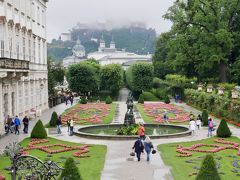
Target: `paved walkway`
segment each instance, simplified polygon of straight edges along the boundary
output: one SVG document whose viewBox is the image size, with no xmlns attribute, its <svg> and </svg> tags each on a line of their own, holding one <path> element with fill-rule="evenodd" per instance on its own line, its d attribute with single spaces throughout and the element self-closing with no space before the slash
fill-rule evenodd
<svg viewBox="0 0 240 180">
<path fill-rule="evenodd" d="M 24 134 L 22 130 L 23 129 L 23 125 L 21 125 L 20 132 L 20 134 L 18 135 L 13 134 L 9 133 L 9 134 L 0 138 L 0 155 L 4 150 L 6 145 L 7 145 L 10 143 L 16 142 L 20 142 L 24 139 L 30 136 L 30 134 L 37 121 L 37 120 L 41 119 L 43 123 L 43 124 L 47 124 L 50 121 L 52 113 L 55 111 L 59 114 L 63 113 L 65 110 L 66 109 L 71 107 L 71 105 L 70 104 L 66 105 L 63 103 L 62 103 L 44 112 L 41 116 L 36 118 L 36 119 L 30 121 L 29 130 L 29 134 Z M 74 101 L 74 105 L 78 100 L 77 97 Z"/>
<path fill-rule="evenodd" d="M 101 179 L 104 180 L 168 180 L 172 180 L 173 178 L 171 174 L 171 168 L 164 164 L 160 155 L 158 152 L 154 155 L 151 156 L 151 161 L 146 163 L 146 155 L 143 155 L 141 161 L 137 163 L 136 158 L 134 158 L 129 155 L 134 142 L 132 141 L 118 141 L 108 140 L 110 141 L 102 140 L 93 140 L 82 138 L 75 136 L 68 136 L 66 128 L 62 128 L 63 134 L 59 135 L 55 134 L 51 135 L 50 136 L 58 139 L 73 142 L 91 144 L 99 144 L 107 146 L 107 151 L 105 163 L 104 168 L 102 172 Z M 207 128 L 202 128 L 196 131 L 195 135 L 186 137 L 168 139 L 152 140 L 155 147 L 155 149 L 158 145 L 162 144 L 174 142 L 182 142 L 199 140 L 207 138 Z M 123 123 L 126 110 L 126 106 L 125 101 L 128 93 L 128 89 L 122 89 L 120 93 L 119 99 L 117 103 L 117 116 L 114 118 L 113 123 Z M 28 136 L 23 134 L 18 135 L 10 135 L 0 139 L 0 150 L 3 150 L 6 144 L 10 142 L 16 141 L 20 141 Z M 60 113 L 66 109 L 66 105 L 62 104 L 42 114 L 44 115 L 40 118 L 46 123 L 48 122 L 50 118 L 53 111 Z M 195 114 L 199 114 L 199 111 L 183 103 L 175 105 L 181 106 L 188 112 L 192 111 Z M 240 137 L 240 133 L 239 128 L 230 125 L 231 130 L 234 136 Z M 138 122 L 143 121 L 139 113 L 135 111 L 135 115 L 138 116 Z M 36 121 L 32 121 L 30 128 L 30 133 L 32 128 Z M 214 118 L 214 120 L 217 124 L 219 123 L 218 119 Z"/>
</svg>

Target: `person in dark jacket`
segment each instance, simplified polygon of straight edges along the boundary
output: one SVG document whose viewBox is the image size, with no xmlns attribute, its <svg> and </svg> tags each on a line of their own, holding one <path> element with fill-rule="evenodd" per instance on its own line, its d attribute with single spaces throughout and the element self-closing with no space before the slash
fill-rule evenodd
<svg viewBox="0 0 240 180">
<path fill-rule="evenodd" d="M 25 132 L 27 135 L 28 132 L 29 120 L 26 115 L 23 120 L 21 121 L 23 121 L 24 129 L 23 128 L 24 134 Z"/>
<path fill-rule="evenodd" d="M 133 147 L 131 148 L 134 149 L 137 157 L 138 161 L 140 161 L 140 157 L 142 152 L 143 152 L 144 148 L 143 144 L 140 138 L 140 136 L 135 142 Z"/>
<path fill-rule="evenodd" d="M 62 126 L 61 114 L 58 118 L 57 123 L 57 133 L 60 134 L 61 134 L 61 124 Z"/>
</svg>

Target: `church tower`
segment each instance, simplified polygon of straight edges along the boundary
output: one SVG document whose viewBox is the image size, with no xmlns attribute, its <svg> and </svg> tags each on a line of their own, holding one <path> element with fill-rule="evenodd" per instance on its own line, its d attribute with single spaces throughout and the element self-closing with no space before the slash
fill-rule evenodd
<svg viewBox="0 0 240 180">
<path fill-rule="evenodd" d="M 115 48 L 115 43 L 112 35 L 112 39 L 110 43 L 110 49 L 115 49 L 116 47 Z"/>
<path fill-rule="evenodd" d="M 105 42 L 102 34 L 102 38 L 100 40 L 100 46 L 98 47 L 102 48 L 105 48 Z"/>
</svg>

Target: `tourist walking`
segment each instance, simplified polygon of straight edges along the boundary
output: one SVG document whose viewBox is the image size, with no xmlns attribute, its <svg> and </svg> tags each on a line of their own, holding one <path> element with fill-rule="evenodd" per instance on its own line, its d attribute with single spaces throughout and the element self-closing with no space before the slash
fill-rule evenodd
<svg viewBox="0 0 240 180">
<path fill-rule="evenodd" d="M 140 123 L 140 125 L 138 129 L 138 134 L 141 140 L 144 140 L 145 138 L 145 131 L 144 124 L 142 123 Z"/>
<path fill-rule="evenodd" d="M 190 120 L 189 124 L 190 128 L 190 129 L 192 133 L 193 136 L 196 128 L 196 125 L 195 120 L 191 119 Z"/>
<path fill-rule="evenodd" d="M 6 119 L 5 126 L 5 130 L 6 134 L 8 134 L 10 130 L 12 134 L 13 133 L 12 124 L 12 118 L 8 115 Z"/>
<path fill-rule="evenodd" d="M 68 131 L 66 132 L 70 132 L 70 121 L 71 120 L 67 119 L 67 123 Z"/>
<path fill-rule="evenodd" d="M 198 128 L 198 130 L 200 130 L 202 123 L 202 118 L 200 114 L 199 114 L 196 121 L 196 124 Z"/>
<path fill-rule="evenodd" d="M 70 121 L 70 136 L 74 135 L 73 134 L 74 122 L 72 118 Z"/>
<path fill-rule="evenodd" d="M 29 119 L 26 115 L 22 121 L 23 121 L 24 129 L 23 127 L 23 131 L 26 135 L 28 133 Z"/>
<path fill-rule="evenodd" d="M 57 134 L 61 134 L 62 133 L 61 130 L 62 121 L 61 120 L 61 114 L 58 118 L 57 123 Z"/>
<path fill-rule="evenodd" d="M 15 130 L 15 134 L 18 134 L 19 135 L 20 131 L 19 133 L 19 128 L 21 124 L 20 121 L 20 120 L 17 115 L 14 120 Z"/>
<path fill-rule="evenodd" d="M 211 117 L 208 117 L 208 137 L 211 137 L 212 136 L 213 126 L 213 121 Z"/>
<path fill-rule="evenodd" d="M 140 161 L 141 153 L 143 152 L 144 148 L 144 146 L 139 136 L 138 138 L 135 142 L 133 147 L 132 148 L 136 154 L 138 161 Z"/>
<path fill-rule="evenodd" d="M 163 116 L 164 120 L 164 123 L 168 124 L 168 113 L 166 109 L 164 112 L 164 118 Z"/>
<path fill-rule="evenodd" d="M 149 136 L 146 136 L 144 143 L 144 148 L 146 152 L 147 156 L 147 161 L 150 161 L 150 157 L 151 149 L 153 149 L 153 145 Z"/>
</svg>

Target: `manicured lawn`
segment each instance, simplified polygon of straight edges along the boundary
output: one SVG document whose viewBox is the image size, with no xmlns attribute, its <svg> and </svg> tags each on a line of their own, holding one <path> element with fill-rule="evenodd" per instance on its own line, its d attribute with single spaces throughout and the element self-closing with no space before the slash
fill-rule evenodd
<svg viewBox="0 0 240 180">
<path fill-rule="evenodd" d="M 101 172 L 104 166 L 106 151 L 106 146 L 98 145 L 91 145 L 88 147 L 89 151 L 89 152 L 84 155 L 90 156 L 88 157 L 81 157 L 81 158 L 73 156 L 73 153 L 79 151 L 77 150 L 76 150 L 65 152 L 60 153 L 52 154 L 52 157 L 47 157 L 48 153 L 44 152 L 40 150 L 34 150 L 26 151 L 30 153 L 29 154 L 37 157 L 43 161 L 45 161 L 49 159 L 55 162 L 59 162 L 58 165 L 62 167 L 63 167 L 65 161 L 67 157 L 73 157 L 76 162 L 80 163 L 76 165 L 79 169 L 81 175 L 84 180 L 99 180 L 100 178 Z M 6 179 L 11 179 L 10 176 L 7 171 L 4 170 L 5 167 L 9 167 L 10 165 L 10 161 L 8 157 L 6 157 L 0 156 L 0 173 L 4 174 L 6 177 Z M 77 146 L 82 146 L 82 144 L 73 143 L 64 141 L 57 140 L 52 138 L 48 138 L 49 142 L 37 145 L 38 146 L 46 145 L 61 144 L 74 147 Z M 29 137 L 21 142 L 22 147 L 27 147 L 27 146 L 31 140 Z M 60 147 L 57 147 L 53 148 L 49 148 L 52 150 L 56 150 L 61 149 Z M 60 158 L 63 157 L 65 158 Z"/>
<path fill-rule="evenodd" d="M 213 137 L 215 138 L 210 138 L 205 140 L 189 142 L 181 143 L 176 143 L 160 145 L 158 147 L 164 162 L 166 165 L 171 166 L 174 179 L 179 180 L 184 180 L 188 179 L 192 180 L 196 178 L 196 175 L 188 176 L 193 173 L 197 173 L 199 167 L 200 169 L 202 160 L 207 153 L 191 151 L 192 156 L 188 157 L 177 157 L 180 153 L 176 152 L 177 145 L 181 145 L 184 147 L 189 147 L 195 144 L 201 143 L 206 144 L 216 144 L 222 146 L 229 146 L 226 144 L 222 144 L 213 141 L 219 138 Z M 240 168 L 240 155 L 238 157 L 238 151 L 234 149 L 227 149 L 214 153 L 214 158 L 218 166 L 220 165 L 217 171 L 221 173 L 221 178 L 224 179 L 235 180 L 240 179 L 239 177 L 240 173 L 240 169 L 233 166 L 232 164 L 234 160 L 239 160 L 238 164 Z M 224 139 L 224 140 L 238 143 L 240 146 L 240 139 L 236 137 L 232 137 Z M 203 146 L 205 147 L 198 147 L 199 150 L 209 150 L 214 148 L 210 147 Z M 231 172 L 235 169 L 238 171 L 237 173 Z"/>
<path fill-rule="evenodd" d="M 84 125 L 101 124 L 107 124 L 111 123 L 115 115 L 116 107 L 116 103 L 109 104 L 99 103 L 89 103 L 87 104 L 77 104 L 74 106 L 66 110 L 62 115 L 62 120 L 65 125 L 68 119 L 74 118 L 73 119 L 76 124 Z"/>
</svg>

